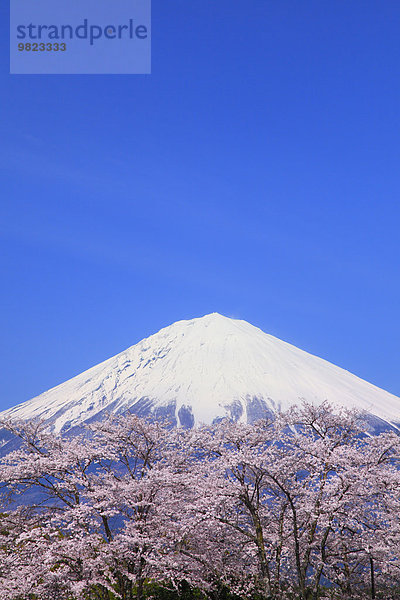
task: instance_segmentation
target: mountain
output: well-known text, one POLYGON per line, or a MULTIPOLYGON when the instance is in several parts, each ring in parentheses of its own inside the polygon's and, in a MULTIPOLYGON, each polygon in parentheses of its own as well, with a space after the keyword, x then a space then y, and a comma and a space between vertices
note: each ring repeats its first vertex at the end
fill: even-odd
POLYGON ((152 415, 158 418, 167 418, 180 425, 187 427, 202 423, 210 423, 225 416, 249 422, 288 407, 304 399, 313 403, 330 402, 367 411, 377 422, 400 423, 400 399, 393 395, 322 359, 305 352, 264 332, 245 321, 228 318, 215 313, 203 317, 175 323, 113 357, 66 382, 34 398, 0 414, 0 418, 44 419, 54 431, 68 431, 86 422, 98 419, 108 411, 121 412, 129 410, 140 415, 152 415))

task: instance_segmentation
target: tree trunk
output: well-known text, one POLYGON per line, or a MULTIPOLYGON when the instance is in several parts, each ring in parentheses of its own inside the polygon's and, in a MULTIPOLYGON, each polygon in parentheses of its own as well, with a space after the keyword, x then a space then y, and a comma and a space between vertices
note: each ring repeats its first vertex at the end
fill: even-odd
POLYGON ((370 565, 371 585, 371 596, 372 600, 375 600, 376 598, 375 583, 374 564, 372 555, 370 553, 369 558, 370 565))

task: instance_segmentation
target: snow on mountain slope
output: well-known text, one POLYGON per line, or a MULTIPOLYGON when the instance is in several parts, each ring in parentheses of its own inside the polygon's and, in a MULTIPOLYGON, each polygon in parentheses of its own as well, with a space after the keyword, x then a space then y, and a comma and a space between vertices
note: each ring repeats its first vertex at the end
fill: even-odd
POLYGON ((363 409, 385 421, 400 424, 400 399, 344 370, 261 331, 245 321, 231 319, 215 313, 201 318, 176 322, 119 354, 64 383, 34 398, 0 414, 1 417, 46 419, 56 431, 65 430, 99 417, 106 411, 122 412, 128 409, 142 415, 153 414, 157 417, 166 417, 183 426, 210 422, 225 416, 249 422, 279 409, 284 409, 303 399, 317 404, 327 400, 336 404, 363 409))

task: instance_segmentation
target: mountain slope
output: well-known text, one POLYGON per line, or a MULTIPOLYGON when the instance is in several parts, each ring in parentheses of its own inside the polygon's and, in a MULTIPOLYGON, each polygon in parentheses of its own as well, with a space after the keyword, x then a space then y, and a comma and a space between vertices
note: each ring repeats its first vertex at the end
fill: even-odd
POLYGON ((174 422, 186 426, 202 423, 210 423, 225 415, 248 422, 287 407, 303 399, 317 404, 327 400, 337 404, 363 409, 386 422, 400 423, 400 399, 342 369, 263 332, 245 321, 230 319, 215 313, 201 318, 174 323, 119 354, 64 383, 16 407, 2 413, 1 417, 46 419, 56 431, 65 430, 99 417, 106 411, 122 412, 128 409, 139 414, 153 414, 157 417, 168 417, 174 422))

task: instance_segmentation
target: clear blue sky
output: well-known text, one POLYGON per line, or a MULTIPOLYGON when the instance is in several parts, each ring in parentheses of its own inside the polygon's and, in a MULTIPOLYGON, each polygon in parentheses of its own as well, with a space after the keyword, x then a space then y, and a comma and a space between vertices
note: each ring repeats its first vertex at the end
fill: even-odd
POLYGON ((268 332, 327 359, 400 396, 400 288, 399 265, 400 188, 400 10, 399 1, 341 0, 153 0, 153 74, 149 76, 9 76, 8 71, 8 8, 1 3, 0 182, 1 347, 0 409, 21 402, 113 355, 172 322, 215 311, 248 320, 268 332))

